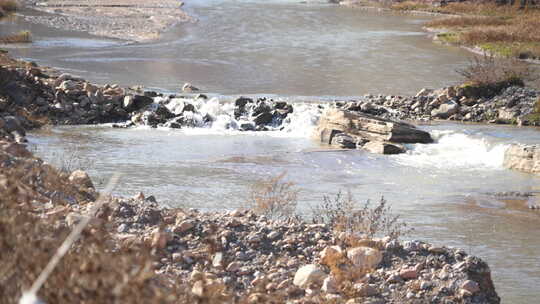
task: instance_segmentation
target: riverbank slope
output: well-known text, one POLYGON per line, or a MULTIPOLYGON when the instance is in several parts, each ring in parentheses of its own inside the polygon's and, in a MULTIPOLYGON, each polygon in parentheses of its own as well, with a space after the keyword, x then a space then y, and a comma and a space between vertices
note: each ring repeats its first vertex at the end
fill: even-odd
POLYGON ((423 12, 435 14, 439 17, 425 24, 426 28, 433 32, 438 32, 435 36, 436 40, 453 45, 461 46, 479 53, 485 53, 497 56, 518 58, 537 62, 540 58, 540 8, 531 1, 524 6, 517 0, 514 5, 508 4, 502 5, 495 1, 480 2, 476 1, 461 1, 457 2, 451 1, 393 1, 389 3, 377 1, 344 1, 339 4, 353 7, 372 6, 377 6, 396 11, 407 12, 423 12))

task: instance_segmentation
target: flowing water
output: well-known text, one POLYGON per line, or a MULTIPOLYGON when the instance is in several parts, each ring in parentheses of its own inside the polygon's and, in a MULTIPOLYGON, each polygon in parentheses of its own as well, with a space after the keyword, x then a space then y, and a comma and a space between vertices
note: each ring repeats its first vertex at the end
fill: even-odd
POLYGON ((116 193, 131 196, 140 191, 154 196, 165 205, 190 207, 207 210, 234 209, 245 205, 253 184, 287 172, 286 179, 294 182, 300 190, 299 211, 308 215, 326 194, 332 197, 339 191, 350 191, 358 201, 377 200, 383 195, 391 205, 395 213, 400 214, 416 230, 412 236, 436 243, 460 247, 487 260, 492 268, 497 290, 507 303, 530 303, 540 280, 540 261, 536 254, 540 249, 540 214, 528 210, 525 204, 509 204, 493 195, 497 192, 510 191, 539 191, 540 177, 504 169, 502 165, 505 150, 512 142, 531 143, 540 141, 540 133, 537 129, 478 125, 444 124, 422 125, 422 129, 430 131, 437 143, 426 145, 409 145, 410 151, 406 154, 391 156, 375 155, 359 151, 337 151, 320 145, 310 135, 322 110, 314 103, 296 103, 294 114, 283 130, 267 132, 241 132, 234 129, 238 123, 234 120, 232 103, 218 103, 217 98, 198 105, 201 117, 208 113, 218 119, 211 125, 179 130, 139 128, 131 129, 117 129, 106 126, 57 127, 32 133, 30 140, 38 154, 54 163, 74 168, 78 166, 86 167, 95 180, 104 181, 115 172, 123 173, 121 186, 116 193))
POLYGON ((176 91, 186 82, 190 82, 206 91, 224 94, 274 94, 315 96, 326 95, 355 96, 367 93, 413 94, 423 87, 442 87, 456 82, 459 78, 456 69, 466 63, 468 54, 463 50, 433 44, 420 27, 430 16, 406 16, 356 10, 320 3, 303 4, 296 1, 272 0, 190 0, 185 9, 200 20, 194 24, 181 24, 166 34, 161 41, 142 44, 128 44, 118 41, 101 39, 88 35, 52 30, 42 26, 29 24, 20 18, 4 22, 0 27, 0 34, 26 28, 32 31, 36 42, 29 46, 19 46, 12 51, 17 55, 66 70, 94 81, 119 83, 123 85, 142 85, 176 91))
MULTIPOLYGON (((496 287, 504 303, 532 303, 536 301, 540 284, 540 216, 523 205, 501 200, 491 194, 503 191, 539 191, 540 177, 507 170, 502 167, 504 151, 511 142, 539 143, 540 133, 537 129, 463 124, 434 124, 421 126, 437 140, 431 145, 410 145, 408 154, 393 156, 372 155, 361 151, 336 151, 319 145, 310 135, 322 110, 316 104, 296 102, 293 116, 283 131, 261 132, 240 132, 236 130, 231 104, 223 101, 234 97, 221 96, 221 103, 214 99, 198 106, 200 111, 219 118, 212 126, 178 130, 136 128, 132 129, 115 129, 108 126, 55 127, 34 132, 28 138, 38 155, 53 163, 73 168, 81 166, 87 169, 98 184, 116 172, 124 174, 117 194, 134 195, 140 190, 166 205, 192 207, 208 210, 240 208, 254 183, 287 171, 286 179, 296 183, 300 191, 299 211, 307 214, 326 195, 334 196, 338 191, 350 191, 359 202, 384 196, 398 214, 417 230, 411 237, 462 248, 485 259, 491 266, 496 287)), ((188 2, 187 10, 200 20, 195 24, 182 24, 167 33, 160 41, 144 44, 133 44, 29 24, 20 18, 0 22, 0 33, 29 28, 37 41, 30 46, 14 46, 10 51, 16 55, 65 70, 98 82, 113 82, 125 85, 139 84, 176 92, 183 83, 189 81, 207 91, 230 95, 273 93, 291 101, 306 100, 300 96, 356 96, 368 93, 414 93, 422 87, 441 87, 457 81, 455 70, 467 61, 467 54, 460 50, 433 44, 421 30, 421 23, 429 17, 401 16, 347 9, 320 3, 305 4, 281 0, 264 1, 246 0, 194 0, 188 2)))

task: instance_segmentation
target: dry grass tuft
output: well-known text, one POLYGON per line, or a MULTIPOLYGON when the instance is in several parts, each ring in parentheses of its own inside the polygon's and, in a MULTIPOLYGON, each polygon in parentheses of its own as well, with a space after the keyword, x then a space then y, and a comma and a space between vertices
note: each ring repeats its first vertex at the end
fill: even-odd
POLYGON ((28 43, 32 42, 32 36, 30 32, 28 31, 21 31, 21 32, 14 34, 9 35, 2 37, 0 37, 0 43, 4 44, 21 43, 28 43))
POLYGON ((340 233, 345 237, 341 240, 349 246, 359 245, 358 242, 368 241, 377 236, 386 236, 392 239, 397 239, 410 231, 406 223, 400 221, 400 217, 391 213, 391 208, 383 197, 373 207, 369 200, 363 204, 357 203, 350 192, 344 197, 340 191, 332 200, 329 196, 324 196, 322 204, 313 209, 313 221, 316 223, 326 223, 332 226, 336 233, 340 233))
MULTIPOLYGON (((0 155, 2 162, 9 165, 0 168, 0 188, 2 192, 0 200, 0 291, 3 303, 18 303, 22 290, 28 290, 31 285, 69 232, 69 228, 65 226, 64 200, 54 200, 42 201, 41 196, 50 195, 61 197, 72 196, 82 205, 83 201, 75 192, 77 191, 61 173, 33 158, 13 158, 3 151, 0 155)), ((154 279, 153 264, 154 260, 149 249, 142 244, 124 248, 113 248, 112 238, 105 228, 107 210, 101 210, 101 217, 95 221, 91 228, 85 230, 79 242, 74 245, 60 262, 37 296, 47 303, 95 303, 122 302, 126 303, 171 302, 168 289, 163 288, 154 279)), ((172 293, 178 294, 173 288, 172 293)))
POLYGON ((273 219, 284 219, 294 216, 297 204, 299 190, 296 188, 294 183, 285 181, 286 174, 285 172, 266 181, 262 181, 258 182, 253 185, 248 204, 248 208, 249 208, 260 214, 263 214, 273 219))
POLYGON ((0 10, 2 10, 5 12, 11 12, 15 11, 19 8, 19 4, 18 1, 12 0, 0 0, 0 10))

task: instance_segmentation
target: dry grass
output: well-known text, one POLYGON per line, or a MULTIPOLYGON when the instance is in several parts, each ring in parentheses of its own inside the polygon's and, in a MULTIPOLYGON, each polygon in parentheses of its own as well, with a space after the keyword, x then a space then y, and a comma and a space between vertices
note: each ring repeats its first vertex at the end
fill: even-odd
POLYGON ((479 56, 474 57, 470 62, 468 66, 458 71, 458 73, 462 75, 468 83, 480 86, 496 86, 503 83, 523 85, 525 81, 533 80, 534 76, 532 70, 527 64, 515 59, 496 58, 492 56, 485 55, 481 57, 479 56))
POLYGON ((469 2, 457 3, 452 3, 445 7, 437 8, 438 12, 457 14, 463 14, 463 16, 439 19, 426 23, 427 27, 438 28, 444 28, 454 32, 455 39, 448 42, 460 45, 476 46, 492 54, 509 57, 516 57, 524 59, 529 58, 535 59, 540 58, 540 8, 532 7, 523 9, 519 9, 519 0, 517 6, 505 5, 499 6, 492 3, 473 3, 469 2))
POLYGON ((535 81, 536 75, 529 65, 517 59, 501 58, 496 58, 491 55, 485 55, 482 57, 478 56, 473 58, 466 67, 457 71, 458 73, 462 75, 466 83, 462 87, 465 95, 472 97, 490 97, 495 95, 507 87, 515 85, 520 86, 524 86, 526 82, 535 81))
POLYGON ((432 7, 429 4, 418 1, 404 1, 402 2, 394 3, 390 5, 390 8, 395 10, 406 11, 424 10, 428 10, 432 7))
POLYGON ((0 37, 0 43, 4 44, 21 43, 28 43, 32 42, 32 36, 30 32, 28 31, 21 31, 21 32, 14 34, 9 35, 2 37, 0 37))
POLYGON ((296 209, 298 198, 298 191, 296 188, 294 183, 285 181, 286 174, 285 172, 277 176, 273 177, 268 180, 255 183, 252 187, 247 207, 260 214, 263 214, 273 219, 281 218, 282 219, 294 216, 296 209))
POLYGON ((464 16, 462 17, 451 17, 433 20, 426 23, 425 25, 429 27, 442 28, 455 28, 477 26, 496 26, 507 25, 508 21, 503 18, 497 17, 476 17, 464 16))
POLYGON ((369 200, 363 204, 357 203, 350 192, 345 196, 340 192, 333 198, 325 196, 322 203, 313 209, 313 221, 316 223, 326 223, 332 226, 336 233, 344 233, 348 238, 343 240, 348 245, 358 240, 369 240, 377 236, 387 236, 392 239, 396 239, 410 231, 405 223, 401 221, 399 216, 392 214, 391 208, 383 197, 373 206, 369 200))
POLYGON ((0 10, 4 11, 5 12, 11 12, 15 11, 19 8, 19 4, 17 1, 13 0, 0 0, 0 10))

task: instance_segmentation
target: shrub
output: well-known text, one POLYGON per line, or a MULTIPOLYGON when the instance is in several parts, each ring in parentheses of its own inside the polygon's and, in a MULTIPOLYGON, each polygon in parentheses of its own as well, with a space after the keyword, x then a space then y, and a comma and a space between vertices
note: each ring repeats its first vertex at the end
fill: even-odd
POLYGON ((481 57, 476 56, 471 59, 466 67, 456 71, 466 80, 466 85, 462 87, 465 91, 465 95, 473 97, 479 97, 483 96, 488 97, 492 96, 498 93, 502 90, 512 85, 524 86, 525 82, 534 79, 533 72, 528 64, 517 59, 501 58, 496 58, 491 55, 485 55, 481 57))
MULTIPOLYGON (((0 200, 0 284, 1 303, 18 303, 22 290, 27 290, 43 269, 70 230, 62 224, 64 213, 44 214, 41 196, 52 193, 70 195, 74 192, 69 182, 50 166, 39 165, 39 161, 31 159, 25 160, 8 157, 3 153, 1 157, 11 160, 10 167, 0 168, 0 189, 2 193, 0 200)), ((152 255, 149 248, 143 244, 119 248, 112 247, 112 237, 106 230, 107 221, 101 220, 84 231, 80 240, 67 253, 48 278, 38 295, 46 303, 102 303, 111 302, 134 303, 156 303, 175 302, 168 295, 177 293, 173 290, 160 286, 152 267, 157 259, 152 255)), ((60 201, 48 201, 54 205, 63 203, 60 201)), ((77 201, 83 204, 83 199, 77 201)))
POLYGON ((286 172, 281 174, 266 181, 260 181, 254 184, 251 191, 249 200, 248 207, 252 209, 257 213, 266 215, 273 219, 281 218, 282 219, 294 216, 297 204, 298 194, 299 190, 296 188, 294 183, 285 181, 286 172))
POLYGON ((391 208, 383 197, 373 207, 369 200, 363 204, 358 204, 349 191, 345 197, 340 191, 333 199, 327 196, 323 196, 323 202, 313 209, 313 221, 316 223, 326 223, 332 226, 337 233, 344 232, 348 239, 343 241, 348 242, 360 240, 369 240, 376 236, 387 236, 392 239, 396 239, 410 231, 406 223, 400 221, 400 216, 391 214, 391 208))

